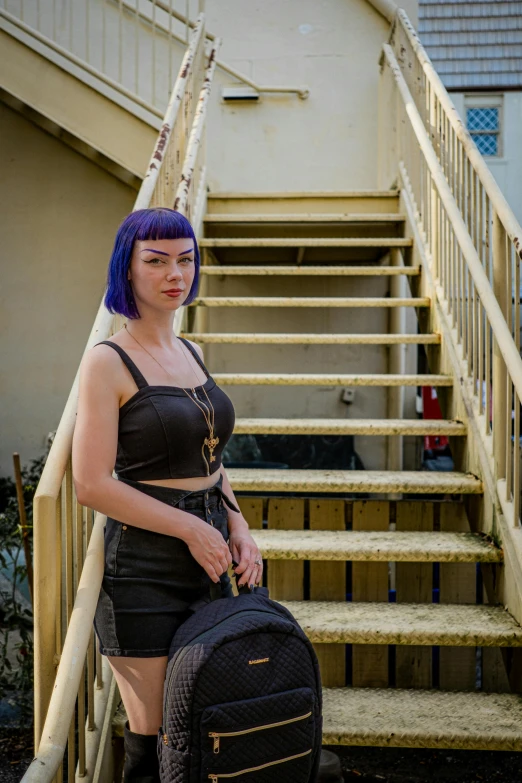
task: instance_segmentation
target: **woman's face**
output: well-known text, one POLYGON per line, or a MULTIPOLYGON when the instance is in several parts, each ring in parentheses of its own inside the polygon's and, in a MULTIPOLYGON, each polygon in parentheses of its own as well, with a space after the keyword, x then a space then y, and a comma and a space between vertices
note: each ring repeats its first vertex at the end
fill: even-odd
POLYGON ((128 273, 137 307, 140 311, 140 304, 157 309, 172 311, 178 309, 189 295, 195 274, 194 243, 192 239, 182 239, 144 240, 135 242, 131 262, 128 273))

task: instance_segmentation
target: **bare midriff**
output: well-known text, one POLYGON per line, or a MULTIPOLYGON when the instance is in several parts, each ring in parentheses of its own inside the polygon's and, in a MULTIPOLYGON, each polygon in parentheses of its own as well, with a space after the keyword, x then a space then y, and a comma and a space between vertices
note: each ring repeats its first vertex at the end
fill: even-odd
POLYGON ((179 489, 197 490, 202 489, 206 489, 212 486, 218 481, 220 474, 220 470, 219 469, 209 476, 191 477, 180 479, 164 479, 156 480, 140 481, 137 483, 142 483, 179 489))

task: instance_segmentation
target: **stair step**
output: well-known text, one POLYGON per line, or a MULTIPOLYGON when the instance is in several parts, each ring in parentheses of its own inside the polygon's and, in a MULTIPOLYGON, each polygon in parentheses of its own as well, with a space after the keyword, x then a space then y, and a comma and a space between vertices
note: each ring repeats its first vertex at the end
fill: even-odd
POLYGON ((499 606, 458 604, 412 603, 299 601, 280 601, 292 613, 312 642, 323 643, 418 645, 514 647, 522 646, 522 628, 504 608, 499 606))
POLYGON ((475 533, 394 531, 365 531, 285 530, 253 530, 251 532, 264 558, 270 560, 313 560, 379 562, 415 562, 494 563, 503 561, 503 552, 490 541, 475 533))
POLYGON ((328 493, 376 493, 481 494, 483 490, 482 482, 473 475, 453 472, 409 471, 359 471, 337 470, 259 469, 227 468, 227 475, 235 491, 277 492, 328 493))
POLYGON ((318 215, 336 213, 388 213, 399 210, 399 194, 398 190, 380 191, 368 190, 364 191, 340 192, 267 192, 263 193, 221 192, 210 192, 207 197, 207 215, 228 213, 257 214, 261 213, 288 214, 300 213, 305 214, 313 213, 318 215))
POLYGON ((333 307, 356 308, 430 307, 430 299, 426 297, 407 297, 403 298, 397 297, 271 297, 228 297, 199 297, 194 300, 193 306, 219 307, 308 307, 333 307))
POLYGON ((260 237, 256 238, 203 238, 198 241, 199 248, 226 248, 239 247, 250 248, 291 247, 318 247, 322 248, 331 247, 336 248, 347 247, 383 247, 387 248, 398 247, 412 247, 414 241, 410 238, 376 238, 372 237, 356 238, 312 238, 308 237, 280 238, 269 238, 260 237))
POLYGON ((208 213, 204 218, 205 224, 216 223, 261 223, 265 222, 276 223, 289 223, 293 222, 302 223, 375 223, 382 222, 401 223, 405 221, 405 215, 400 213, 305 213, 254 213, 250 214, 240 213, 208 213))
POLYGON ((417 419, 413 420, 393 419, 317 419, 295 418, 286 419, 268 418, 238 418, 235 423, 234 434, 254 433, 259 434, 291 434, 358 435, 419 435, 442 436, 464 436, 467 431, 465 425, 461 422, 449 420, 429 420, 417 419))
POLYGON ((473 692, 446 692, 438 690, 429 690, 365 688, 324 688, 323 693, 323 743, 329 745, 337 744, 342 745, 468 749, 522 751, 522 697, 516 694, 473 692))
POLYGON ((204 265, 200 267, 200 274, 217 276, 226 275, 256 275, 269 276, 274 275, 291 276, 323 276, 327 275, 336 276, 395 276, 399 275, 416 276, 420 275, 420 267, 416 266, 412 267, 368 265, 326 265, 322 266, 312 265, 274 265, 270 266, 249 264, 251 265, 204 265))
POLYGON ((406 344, 440 344, 441 338, 439 334, 332 334, 276 333, 182 333, 182 336, 199 343, 262 344, 373 344, 383 345, 406 344))
POLYGON ((375 386, 379 387, 402 386, 428 386, 441 387, 453 386, 453 377, 448 375, 367 374, 338 374, 310 374, 294 373, 290 374, 278 373, 211 373, 217 384, 236 385, 308 385, 331 386, 375 386))

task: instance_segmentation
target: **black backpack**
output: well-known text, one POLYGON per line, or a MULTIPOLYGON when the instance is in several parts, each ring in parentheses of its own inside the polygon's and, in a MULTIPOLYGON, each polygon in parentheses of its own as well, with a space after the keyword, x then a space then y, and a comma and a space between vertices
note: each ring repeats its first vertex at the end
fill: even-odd
POLYGON ((315 783, 319 764, 322 733, 322 699, 319 667, 313 646, 289 611, 269 598, 267 588, 245 588, 235 598, 220 598, 202 606, 178 629, 171 644, 164 688, 163 724, 158 737, 161 783, 271 783, 315 783))

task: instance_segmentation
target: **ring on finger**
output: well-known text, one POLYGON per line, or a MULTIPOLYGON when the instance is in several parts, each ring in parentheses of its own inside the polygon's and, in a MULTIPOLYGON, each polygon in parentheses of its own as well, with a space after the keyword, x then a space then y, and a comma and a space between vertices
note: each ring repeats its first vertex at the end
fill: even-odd
POLYGON ((255 565, 260 566, 262 565, 262 560, 258 558, 254 560, 255 565))

